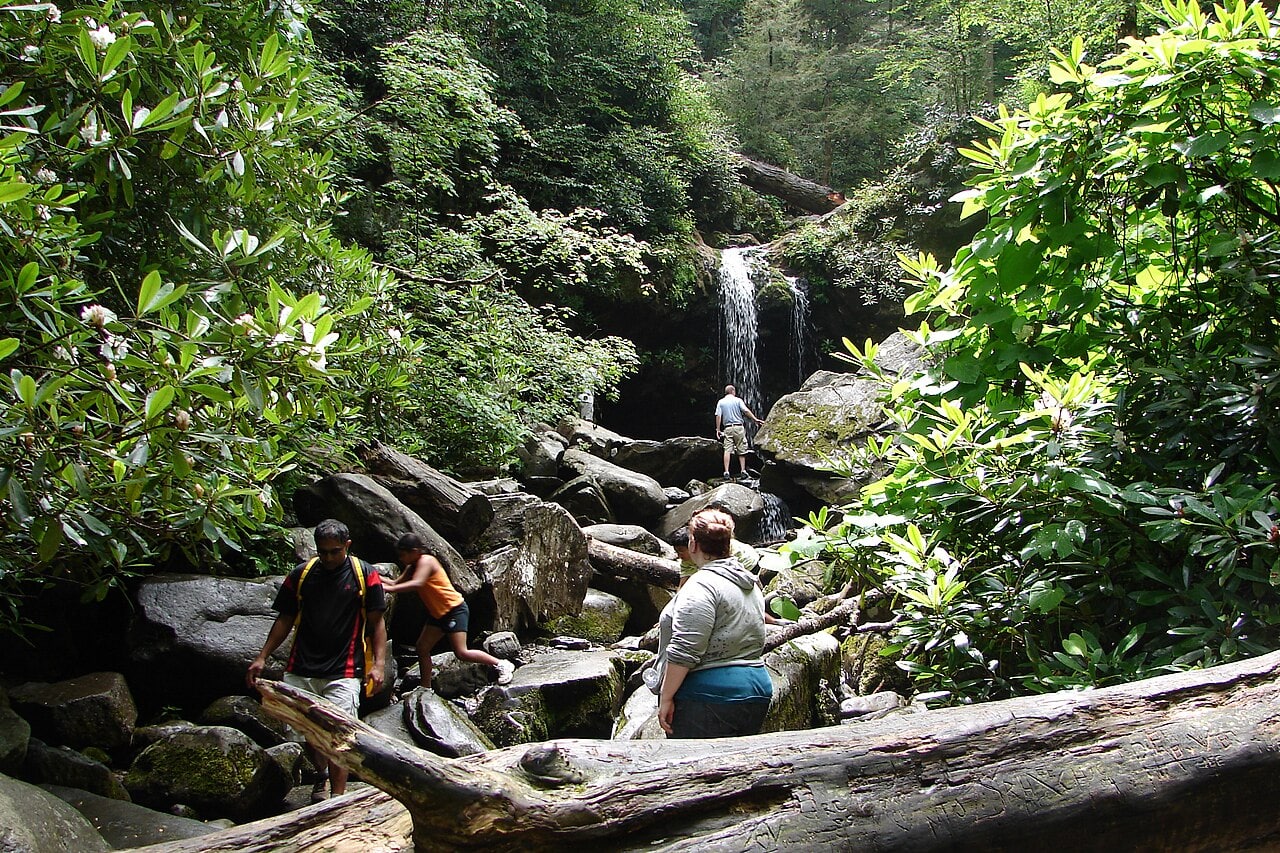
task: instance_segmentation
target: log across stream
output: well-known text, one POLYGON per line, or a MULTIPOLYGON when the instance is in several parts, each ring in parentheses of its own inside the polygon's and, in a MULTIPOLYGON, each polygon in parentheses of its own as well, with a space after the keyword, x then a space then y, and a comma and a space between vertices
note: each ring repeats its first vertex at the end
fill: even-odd
POLYGON ((268 682, 262 691, 267 710, 306 732, 362 778, 388 793, 369 791, 221 833, 146 849, 153 851, 290 851, 407 849, 411 839, 419 850, 561 850, 590 845, 597 850, 853 850, 1133 850, 1204 851, 1280 849, 1280 652, 1256 659, 1104 689, 1065 692, 884 718, 859 724, 714 741, 558 741, 517 746, 459 759, 443 759, 393 740, 286 686, 268 682))

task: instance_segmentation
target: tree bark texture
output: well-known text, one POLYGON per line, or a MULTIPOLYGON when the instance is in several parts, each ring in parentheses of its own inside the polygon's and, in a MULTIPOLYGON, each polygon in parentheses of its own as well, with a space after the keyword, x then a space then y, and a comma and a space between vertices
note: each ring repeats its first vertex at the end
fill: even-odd
POLYGON ((775 197, 807 213, 822 214, 830 212, 844 202, 843 196, 834 189, 803 178, 777 166, 738 155, 738 172, 743 183, 758 192, 775 197))
POLYGON ((594 569, 606 574, 643 581, 668 589, 676 589, 680 580, 680 572, 677 562, 619 547, 588 537, 588 558, 594 569))
MULTIPOLYGON (((1098 690, 1075 691, 888 717, 851 725, 726 740, 688 741, 559 741, 519 746, 449 761, 394 741, 286 686, 267 682, 262 690, 267 711, 298 727, 348 768, 402 801, 412 816, 417 850, 560 850, 593 843, 600 850, 698 850, 1017 851, 1048 849, 1079 851, 1205 851, 1277 849, 1280 843, 1280 654, 1098 690)), ((308 850, 284 845, 252 849, 308 850)), ((216 834, 195 841, 216 844, 216 834)))
POLYGON ((447 539, 458 542, 472 542, 485 531, 493 517, 493 510, 488 497, 422 462, 374 440, 360 455, 372 477, 447 539))

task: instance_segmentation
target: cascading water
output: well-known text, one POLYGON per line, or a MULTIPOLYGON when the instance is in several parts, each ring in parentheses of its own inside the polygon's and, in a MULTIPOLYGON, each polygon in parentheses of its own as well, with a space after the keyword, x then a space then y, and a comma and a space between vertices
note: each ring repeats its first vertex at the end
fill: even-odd
POLYGON ((806 367, 809 345, 810 308, 808 291, 804 281, 797 277, 785 276, 792 295, 792 318, 790 360, 793 367, 797 388, 807 379, 806 367))
POLYGON ((761 544, 770 544, 784 540, 791 527, 791 520, 790 511, 786 504, 776 495, 768 493, 759 494, 764 502, 764 511, 758 523, 756 537, 757 542, 761 544))
POLYGON ((725 383, 734 385, 738 394, 754 412, 760 413, 761 401, 760 376, 756 350, 758 341, 758 322, 755 285, 751 275, 752 266, 761 249, 752 247, 724 249, 719 273, 722 358, 725 383))

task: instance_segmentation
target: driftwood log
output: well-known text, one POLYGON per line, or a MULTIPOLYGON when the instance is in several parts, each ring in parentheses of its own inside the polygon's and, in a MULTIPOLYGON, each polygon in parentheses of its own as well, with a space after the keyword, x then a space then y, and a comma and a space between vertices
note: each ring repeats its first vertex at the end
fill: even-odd
POLYGON ((408 507, 420 515, 430 526, 447 539, 457 542, 472 542, 487 528, 493 517, 493 509, 487 496, 420 461, 376 441, 361 450, 360 455, 371 476, 408 507))
POLYGON ((677 562, 623 548, 588 537, 588 558, 594 569, 608 575, 639 580, 672 590, 676 588, 680 580, 680 571, 677 562))
POLYGON ((842 194, 831 188, 803 178, 775 165, 758 161, 739 155, 737 159, 741 182, 758 192, 776 197, 798 209, 812 214, 826 214, 845 202, 842 194))
MULTIPOLYGON (((1068 692, 881 718, 853 725, 710 741, 558 741, 514 747, 452 760, 417 751, 280 684, 263 684, 264 705, 270 713, 298 727, 345 766, 401 801, 411 813, 417 850, 557 850, 592 844, 599 850, 855 850, 1022 851, 1047 848, 1075 851, 1210 851, 1278 849, 1280 841, 1280 652, 1255 659, 1103 689, 1068 692)), ((319 850, 293 842, 254 850, 319 850)), ((217 834, 192 840, 217 851, 217 834)), ((178 852, 184 842, 153 849, 178 852)))

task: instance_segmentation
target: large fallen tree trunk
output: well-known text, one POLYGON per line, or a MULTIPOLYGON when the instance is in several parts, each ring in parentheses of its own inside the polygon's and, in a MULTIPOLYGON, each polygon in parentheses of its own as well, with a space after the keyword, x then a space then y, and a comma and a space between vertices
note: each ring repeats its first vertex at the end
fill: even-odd
POLYGON ((416 512, 434 529, 451 541, 471 542, 487 528, 493 517, 493 509, 488 497, 416 459, 374 440, 359 453, 370 474, 404 504, 416 512))
POLYGON ((619 577, 636 579, 669 589, 675 589, 680 582, 680 572, 678 564, 672 561, 623 548, 588 537, 588 558, 596 570, 619 577))
POLYGON ((738 170, 743 183, 758 192, 776 197, 805 212, 817 214, 829 213, 845 201, 843 195, 834 189, 803 178, 775 165, 758 161, 738 155, 738 170))
MULTIPOLYGON (((689 850, 795 849, 1023 851, 1029 849, 1215 851, 1277 848, 1280 839, 1280 652, 1256 659, 1104 689, 1076 691, 889 717, 852 725, 727 740, 689 741, 559 741, 504 749, 458 759, 443 759, 394 741, 293 689, 273 683, 262 685, 266 710, 303 730, 337 760, 404 803, 412 816, 417 849, 554 850, 585 843, 612 850, 689 850)), ((194 840, 217 850, 215 835, 194 840)))

